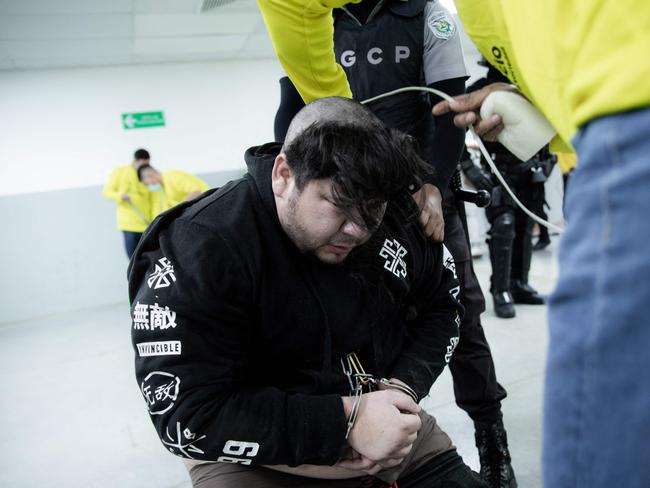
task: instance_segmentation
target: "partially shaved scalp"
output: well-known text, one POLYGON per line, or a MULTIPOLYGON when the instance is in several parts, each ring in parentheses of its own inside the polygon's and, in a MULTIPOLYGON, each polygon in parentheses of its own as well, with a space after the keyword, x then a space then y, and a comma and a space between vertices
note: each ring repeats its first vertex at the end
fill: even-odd
POLYGON ((332 195, 337 206, 360 216, 363 224, 370 228, 377 224, 378 211, 385 203, 410 187, 419 188, 426 168, 421 159, 408 157, 403 150, 401 138, 387 128, 372 112, 356 101, 338 97, 329 97, 314 101, 303 108, 294 118, 290 124, 282 151, 294 174, 296 186, 300 192, 311 180, 330 178, 332 182, 332 195))
POLYGON ((287 132, 282 150, 283 152, 292 143, 294 139, 308 128, 314 124, 331 123, 371 130, 384 128, 383 124, 369 109, 357 102, 343 97, 326 97, 314 101, 305 106, 297 113, 290 124, 287 132))

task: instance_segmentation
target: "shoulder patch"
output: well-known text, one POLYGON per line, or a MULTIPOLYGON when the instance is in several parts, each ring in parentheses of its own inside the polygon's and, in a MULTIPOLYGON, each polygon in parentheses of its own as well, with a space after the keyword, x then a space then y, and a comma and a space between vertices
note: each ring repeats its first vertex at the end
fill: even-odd
POLYGON ((452 37, 456 31, 455 23, 448 13, 439 11, 431 14, 427 20, 427 25, 434 35, 435 37, 446 40, 452 37))

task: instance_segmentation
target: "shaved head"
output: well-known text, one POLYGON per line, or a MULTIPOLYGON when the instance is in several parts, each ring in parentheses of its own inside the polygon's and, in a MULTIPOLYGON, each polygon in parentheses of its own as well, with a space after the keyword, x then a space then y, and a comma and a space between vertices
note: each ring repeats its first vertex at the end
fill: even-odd
POLYGON ((282 151, 291 145, 293 141, 309 127, 315 124, 335 123, 340 126, 346 126, 369 130, 385 128, 383 123, 368 109, 359 103, 350 99, 339 97, 326 97, 312 102, 301 109, 293 119, 288 129, 282 151))

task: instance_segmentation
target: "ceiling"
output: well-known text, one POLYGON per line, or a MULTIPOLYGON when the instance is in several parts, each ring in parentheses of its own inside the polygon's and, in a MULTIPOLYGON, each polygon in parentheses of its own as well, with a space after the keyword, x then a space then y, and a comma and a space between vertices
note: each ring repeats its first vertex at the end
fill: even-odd
MULTIPOLYGON (((255 0, 0 0, 0 70, 85 67, 138 64, 271 58, 275 55, 255 0)), ((461 28, 466 56, 472 56, 473 47, 461 28)), ((452 12, 457 12, 452 0, 438 0, 452 12)))
POLYGON ((76 67, 236 59, 253 59, 274 57, 274 53, 255 0, 0 0, 0 70, 76 67), (201 6, 218 5, 202 13, 201 6))

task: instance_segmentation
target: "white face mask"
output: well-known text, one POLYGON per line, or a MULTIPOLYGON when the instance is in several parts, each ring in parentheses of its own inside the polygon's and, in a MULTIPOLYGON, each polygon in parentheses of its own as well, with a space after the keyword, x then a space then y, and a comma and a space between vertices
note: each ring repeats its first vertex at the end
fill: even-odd
POLYGON ((153 192, 161 190, 161 185, 159 184, 150 184, 152 185, 148 185, 149 190, 153 192))

